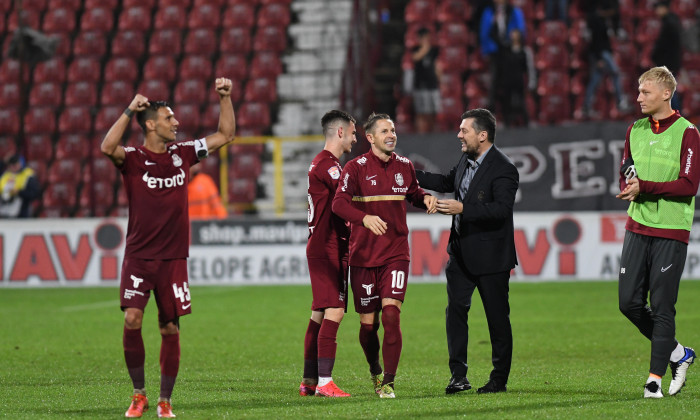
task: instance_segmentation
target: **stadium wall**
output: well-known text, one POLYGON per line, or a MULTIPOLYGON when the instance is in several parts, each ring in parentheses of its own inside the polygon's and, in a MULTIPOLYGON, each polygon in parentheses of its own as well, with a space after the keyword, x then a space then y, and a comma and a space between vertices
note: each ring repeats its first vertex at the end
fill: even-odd
MULTIPOLYGON (((117 286, 123 255, 127 219, 48 219, 28 221, 0 221, 0 287, 117 286)), ((307 230, 306 220, 225 220, 193 223, 189 263, 190 284, 249 285, 309 284, 305 250, 307 230)), ((616 280, 626 218, 625 212, 522 212, 515 215, 515 237, 519 263, 513 274, 512 281, 616 280)), ((409 214, 408 221, 410 230, 411 262, 410 282, 444 282, 445 250, 449 236, 450 218, 440 215, 409 214)), ((684 278, 700 278, 700 226, 693 226, 684 278)))

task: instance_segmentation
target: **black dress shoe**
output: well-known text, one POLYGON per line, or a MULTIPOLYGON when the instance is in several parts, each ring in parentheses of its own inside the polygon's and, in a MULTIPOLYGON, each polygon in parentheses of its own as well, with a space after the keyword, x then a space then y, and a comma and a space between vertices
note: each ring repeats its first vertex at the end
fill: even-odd
POLYGON ((472 388, 469 382, 466 377, 452 377, 448 385, 445 390, 446 394, 453 394, 459 392, 468 390, 472 388))
POLYGON ((506 392, 506 384, 501 384, 491 379, 482 387, 477 389, 477 393, 480 394, 491 393, 506 392))

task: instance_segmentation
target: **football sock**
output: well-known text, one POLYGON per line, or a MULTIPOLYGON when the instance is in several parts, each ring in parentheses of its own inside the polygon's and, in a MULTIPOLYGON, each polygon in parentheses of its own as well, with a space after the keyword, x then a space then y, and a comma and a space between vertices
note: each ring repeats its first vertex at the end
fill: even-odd
POLYGON ((661 382, 662 378, 659 376, 654 374, 650 374, 648 379, 646 382, 646 383, 655 382, 661 387, 661 382))
POLYGON ((321 325, 310 319, 305 336, 304 343, 304 370, 303 377, 307 379, 316 379, 318 376, 318 338, 321 325))
POLYGON ((383 384, 393 382, 393 378, 396 373, 402 348, 402 336, 400 326, 400 311, 398 307, 394 305, 387 305, 382 310, 382 324, 384 328, 383 350, 382 350, 384 366, 384 379, 383 384))
POLYGON ((381 365, 379 363, 379 351, 380 349, 378 336, 377 332, 380 324, 367 324, 361 323, 359 334, 359 340, 367 361, 370 367, 371 374, 376 375, 380 374, 382 371, 381 365))
POLYGON ((144 372, 145 350, 140 328, 138 329, 127 329, 125 326, 123 334, 123 344, 125 359, 129 375, 132 381, 135 390, 140 390, 145 388, 145 376, 144 372))
POLYGON ((319 379, 318 386, 320 387, 324 386, 330 382, 332 381, 332 377, 319 377, 319 379))
POLYGON ((339 323, 325 318, 322 322, 318 335, 318 377, 330 378, 335 360, 337 345, 336 339, 339 323))
POLYGON ((670 361, 676 363, 682 359, 685 355, 685 350, 684 346, 679 343, 678 343, 674 350, 672 352, 670 357, 670 361))
POLYGON ((170 400, 179 368, 180 356, 180 350, 179 333, 168 335, 162 335, 162 339, 160 356, 161 376, 160 398, 170 400))

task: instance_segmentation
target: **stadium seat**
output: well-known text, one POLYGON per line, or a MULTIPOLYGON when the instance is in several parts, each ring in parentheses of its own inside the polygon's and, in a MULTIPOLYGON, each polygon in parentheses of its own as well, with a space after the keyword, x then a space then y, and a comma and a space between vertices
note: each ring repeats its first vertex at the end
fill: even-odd
POLYGON ((117 31, 112 42, 111 57, 127 57, 139 60, 143 55, 145 51, 145 47, 144 32, 140 31, 117 31))
POLYGON ((461 121, 461 116, 465 108, 463 98, 459 90, 455 93, 448 96, 442 96, 441 101, 442 111, 437 116, 437 122, 439 126, 445 130, 449 130, 454 128, 455 122, 461 121))
POLYGON ((91 82, 77 82, 73 83, 68 83, 65 92, 64 104, 67 106, 93 106, 97 104, 97 96, 96 85, 91 82))
POLYGON ((271 52, 259 52, 254 55, 250 67, 250 77, 260 77, 275 78, 283 72, 283 67, 279 55, 271 52))
POLYGON ((212 72, 212 61, 207 57, 196 55, 187 55, 180 64, 178 74, 179 79, 187 80, 196 79, 200 79, 208 82, 211 80, 212 72))
POLYGON ((540 99, 538 112, 533 114, 536 115, 539 122, 545 124, 549 124, 560 123, 570 118, 570 108, 568 94, 550 94, 545 96, 541 96, 540 99))
POLYGON ((182 50, 182 40, 180 31, 175 29, 164 29, 160 30, 157 30, 153 32, 149 41, 149 55, 169 55, 176 56, 180 54, 182 50))
POLYGON ((261 155, 265 149, 265 145, 260 143, 250 144, 244 144, 234 143, 229 146, 229 150, 231 155, 242 154, 254 154, 261 155))
POLYGON ((42 187, 47 183, 47 162, 42 160, 27 160, 26 166, 33 169, 37 178, 39 182, 42 187))
POLYGON ((231 27, 222 31, 219 47, 219 51, 224 57, 223 53, 246 54, 251 51, 252 42, 249 28, 243 27, 231 27))
MULTIPOLYGON (((208 132, 206 133, 214 132, 218 126, 219 117, 220 113, 220 106, 218 102, 216 103, 211 103, 205 106, 204 110, 201 115, 200 121, 201 131, 208 132)), ((237 125, 239 124, 238 119, 239 115, 236 115, 237 121, 237 125)), ((237 133, 238 136, 241 133, 237 133)))
POLYGON ((25 10, 31 10, 39 12, 44 12, 42 11, 46 10, 47 4, 47 0, 23 0, 22 3, 22 8, 25 10))
POLYGON ((271 26, 263 27, 258 26, 255 35, 253 42, 253 49, 256 51, 271 51, 281 53, 287 48, 287 39, 286 32, 284 27, 271 26))
POLYGON ((134 90, 134 82, 121 80, 114 80, 116 81, 104 82, 100 96, 100 101, 101 105, 116 105, 124 107, 128 105, 136 94, 134 90))
POLYGON ((561 21, 543 21, 540 25, 535 38, 536 44, 541 47, 547 45, 555 44, 560 45, 565 45, 568 40, 568 30, 565 23, 561 21))
POLYGON ((463 92, 462 91, 462 78, 460 73, 443 73, 440 78, 439 83, 439 88, 442 96, 448 96, 463 92))
POLYGON ((239 135, 260 135, 269 128, 271 121, 268 104, 262 103, 243 103, 236 113, 237 119, 237 126, 240 127, 239 135))
POLYGON ((96 133, 106 133, 122 114, 127 102, 123 101, 119 104, 104 104, 99 110, 95 119, 94 129, 96 133))
POLYGON ((75 11, 78 11, 82 6, 82 0, 49 0, 47 4, 48 10, 54 10, 59 8, 63 8, 75 11))
MULTIPOLYGON (((21 13, 22 20, 25 25, 30 28, 36 29, 40 29, 40 12, 32 10, 24 9, 21 13)), ((16 9, 12 11, 7 19, 7 33, 10 34, 19 28, 19 15, 16 9)))
POLYGON ((209 155, 206 159, 203 159, 199 162, 202 172, 207 174, 211 176, 217 186, 219 186, 220 171, 219 166, 219 160, 218 153, 214 153, 209 155))
POLYGON ((83 164, 79 159, 73 158, 55 160, 48 169, 48 182, 51 184, 65 182, 79 182, 83 164))
POLYGON ((537 92, 539 96, 556 95, 566 95, 570 93, 568 72, 556 70, 548 70, 540 73, 538 79, 537 92))
POLYGON ((97 147, 97 140, 91 142, 91 137, 87 134, 81 134, 67 133, 60 136, 55 145, 55 155, 56 159, 76 159, 82 161, 88 158, 92 147, 97 147))
POLYGON ((219 6, 208 4, 204 4, 193 8, 190 12, 187 21, 187 27, 190 29, 218 29, 221 24, 221 10, 219 6))
POLYGON ((54 52, 54 58, 65 58, 69 56, 73 55, 72 48, 72 40, 70 34, 64 33, 47 33, 50 39, 56 43, 56 48, 54 52))
POLYGON ((80 195, 79 203, 80 209, 93 209, 96 211, 90 213, 98 217, 106 215, 109 209, 113 206, 114 202, 115 191, 112 183, 99 180, 83 183, 80 195))
POLYGON ((194 104, 199 105, 203 104, 207 101, 208 93, 205 83, 201 80, 193 79, 195 80, 181 80, 175 85, 174 92, 174 103, 179 104, 194 104))
POLYGON ((218 47, 218 41, 214 30, 201 28, 190 30, 185 39, 184 53, 188 54, 192 54, 213 56, 217 53, 218 47))
POLYGON ((110 10, 114 10, 121 4, 122 0, 85 0, 84 7, 85 10, 101 7, 106 8, 110 10))
POLYGON ((170 83, 176 80, 177 68, 174 57, 170 55, 164 55, 162 56, 150 56, 144 65, 143 72, 143 77, 147 80, 161 80, 170 83))
MULTIPOLYGON (((50 106, 57 107, 62 104, 63 96, 61 84, 57 83, 48 82, 32 85, 29 96, 29 106, 50 106)), ((4 87, 10 87, 13 85, 6 85, 4 87)))
POLYGON ((33 107, 28 110, 24 116, 24 132, 27 134, 52 134, 56 128, 56 123, 55 108, 51 107, 33 107))
POLYGON ((80 27, 81 32, 88 32, 92 31, 105 33, 112 31, 114 24, 114 19, 113 12, 111 9, 104 7, 98 7, 89 9, 86 8, 82 15, 80 27))
POLYGON ((3 161, 17 153, 17 146, 15 137, 10 135, 4 135, 0 137, 0 158, 3 161))
POLYGON ((67 107, 60 113, 58 125, 59 132, 65 134, 71 133, 78 134, 90 134, 92 127, 92 117, 88 106, 80 106, 83 104, 79 103, 72 107, 67 107))
POLYGON ((170 101, 170 90, 167 84, 162 80, 145 80, 140 82, 137 88, 136 92, 141 94, 152 100, 157 100, 170 101))
POLYGON ((99 82, 101 78, 100 63, 99 59, 95 57, 78 57, 72 61, 68 68, 67 75, 67 82, 99 82))
POLYGON ((256 24, 258 27, 275 26, 280 26, 287 27, 291 20, 289 7, 290 6, 278 3, 269 3, 271 4, 264 5, 260 8, 257 15, 256 24))
POLYGON ((153 27, 156 29, 174 29, 181 30, 186 28, 187 14, 183 6, 175 5, 169 5, 171 6, 159 7, 154 17, 153 27))
POLYGON ((435 2, 428 0, 411 0, 407 5, 404 12, 404 18, 407 24, 412 24, 416 23, 421 24, 433 24, 436 16, 436 11, 435 2))
POLYGON ((255 179, 245 178, 234 178, 229 181, 229 202, 236 203, 250 203, 255 200, 257 193, 257 187, 255 179))
POLYGON ((58 8, 56 9, 52 9, 46 12, 42 21, 42 31, 45 33, 65 33, 69 34, 75 30, 76 24, 76 14, 75 10, 64 8, 58 8))
POLYGON ((647 44, 651 44, 655 41, 658 36, 661 26, 661 22, 657 19, 647 19, 640 21, 636 28, 634 35, 634 39, 636 43, 640 46, 647 44))
POLYGON ((60 183, 49 183, 43 194, 42 202, 45 209, 52 209, 58 212, 59 217, 65 217, 69 215, 75 205, 79 183, 75 182, 62 182, 60 183))
POLYGON ((80 56, 100 58, 104 57, 107 51, 107 44, 105 34, 101 32, 92 31, 92 32, 81 31, 76 37, 73 44, 73 49, 72 51, 74 56, 80 56))
POLYGON ((8 83, 0 86, 0 108, 7 108, 14 107, 19 108, 21 104, 22 94, 21 96, 20 87, 18 83, 8 83))
POLYGON ((133 7, 145 7, 150 11, 157 5, 158 1, 156 0, 123 0, 122 7, 125 9, 133 7))
POLYGON ((437 44, 442 47, 446 47, 453 46, 465 48, 469 43, 469 32, 465 23, 459 22, 451 22, 443 24, 437 36, 437 44))
POLYGON ((53 82, 62 83, 66 81, 66 71, 65 60, 58 58, 54 58, 38 63, 34 69, 33 78, 33 83, 38 83, 53 82))
POLYGON ((250 4, 240 3, 226 7, 223 18, 222 25, 225 28, 247 28, 249 29, 255 26, 255 7, 250 4))
MULTIPOLYGON (((201 116, 199 104, 192 104, 175 102, 173 106, 173 110, 175 117, 179 122, 178 134, 183 133, 186 135, 186 139, 192 139, 196 137, 200 129, 200 122, 201 116)), ((211 128, 211 132, 215 132, 216 126, 211 128)))
POLYGON ((622 71, 622 72, 637 73, 637 68, 638 62, 637 58, 638 50, 637 46, 632 42, 616 42, 613 47, 613 54, 616 62, 622 71))
POLYGON ((436 12, 436 20, 442 24, 449 22, 454 22, 461 23, 469 21, 472 12, 469 0, 443 0, 438 5, 436 12))
POLYGON ((15 106, 11 108, 0 108, 0 132, 3 135, 15 135, 19 133, 20 123, 20 118, 18 110, 15 106))
POLYGON ((413 25, 408 25, 404 37, 404 45, 407 51, 408 52, 419 45, 419 38, 417 33, 421 29, 427 29, 435 41, 437 33, 433 25, 411 24, 413 25))
POLYGON ((31 134, 26 137, 24 141, 25 150, 25 156, 27 160, 35 160, 47 162, 51 161, 54 153, 52 140, 50 134, 31 134))
POLYGON ((233 80, 239 81, 247 77, 248 67, 247 61, 244 55, 235 53, 231 54, 222 54, 216 63, 215 68, 215 75, 227 75, 233 80))
MULTIPOLYGON (((442 48, 439 54, 438 59, 442 69, 445 72, 462 72, 466 70, 468 65, 477 61, 478 59, 478 54, 474 53, 471 54, 468 60, 466 48, 459 46, 461 47, 448 47, 442 48)), ((476 68, 471 70, 477 70, 476 68)), ((485 65, 483 65, 484 69, 485 65)))
POLYGON ((118 171, 110 159, 103 156, 90 160, 86 167, 91 169, 82 171, 85 174, 84 179, 91 180, 99 180, 113 183, 117 178, 118 171))
MULTIPOLYGON (((227 0, 194 0, 193 2, 193 6, 196 7, 206 4, 211 5, 213 5, 220 8, 228 4, 227 0)), ((257 2, 257 0, 247 0, 250 2, 257 2)))
POLYGON ((570 79, 570 93, 575 96, 583 95, 587 87, 588 74, 581 72, 576 72, 570 79))
MULTIPOLYGON (((0 64, 0 83, 18 83, 20 80, 20 61, 13 59, 5 58, 0 64)), ((29 72, 24 71, 24 82, 27 83, 29 82, 29 72)))
POLYGON ((685 92, 682 99, 683 103, 683 113, 687 115, 700 115, 700 93, 694 90, 690 90, 685 92))
POLYGON ((149 29, 151 25, 151 20, 150 9, 142 6, 134 6, 136 7, 124 8, 119 16, 118 31, 130 30, 139 31, 144 31, 149 29))
POLYGON ((244 92, 244 101, 249 102, 260 102, 271 103, 277 101, 277 94, 276 83, 274 79, 262 78, 252 78, 247 81, 244 92))
POLYGON ((164 8, 170 6, 178 6, 183 7, 186 9, 190 8, 192 1, 193 0, 158 0, 158 7, 160 8, 164 8))
POLYGON ((139 77, 139 68, 135 60, 128 57, 117 57, 109 59, 105 65, 103 81, 107 82, 119 80, 131 82, 135 82, 139 77))
POLYGON ((567 49, 565 45, 553 44, 541 45, 535 56, 535 66, 539 72, 540 71, 555 69, 560 70, 568 70, 569 66, 567 49))

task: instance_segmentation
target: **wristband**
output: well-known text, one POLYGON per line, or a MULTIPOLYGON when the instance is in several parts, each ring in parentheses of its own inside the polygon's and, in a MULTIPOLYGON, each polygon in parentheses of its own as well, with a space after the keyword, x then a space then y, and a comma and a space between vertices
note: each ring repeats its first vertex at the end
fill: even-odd
POLYGON ((123 112, 128 118, 131 118, 133 115, 133 111, 131 110, 127 107, 123 112))

